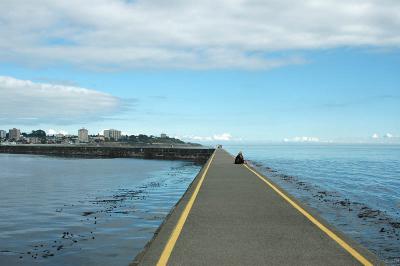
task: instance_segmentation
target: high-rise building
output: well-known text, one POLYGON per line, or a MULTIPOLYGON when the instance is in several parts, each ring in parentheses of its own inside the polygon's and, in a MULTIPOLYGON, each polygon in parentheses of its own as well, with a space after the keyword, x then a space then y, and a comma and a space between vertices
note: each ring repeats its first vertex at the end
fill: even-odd
POLYGON ((88 130, 84 128, 80 129, 78 131, 78 138, 79 142, 89 142, 88 134, 88 130))
POLYGON ((104 137, 107 139, 112 140, 116 140, 116 141, 120 139, 121 137, 121 131, 113 129, 108 129, 110 130, 104 130, 104 137))
POLYGON ((19 140, 21 136, 20 131, 19 129, 13 128, 14 129, 10 129, 9 132, 9 139, 12 140, 19 140))
POLYGON ((168 137, 167 134, 163 133, 161 133, 160 137, 164 139, 168 137))
POLYGON ((6 131, 4 130, 0 130, 0 139, 5 139, 6 137, 6 131))

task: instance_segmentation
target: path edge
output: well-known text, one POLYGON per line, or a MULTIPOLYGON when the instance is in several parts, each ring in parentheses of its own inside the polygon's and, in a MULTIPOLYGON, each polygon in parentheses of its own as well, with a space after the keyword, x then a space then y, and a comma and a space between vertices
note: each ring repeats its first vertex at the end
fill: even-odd
POLYGON ((190 184, 185 192, 182 196, 172 208, 163 221, 154 233, 153 237, 147 242, 142 251, 137 254, 129 266, 146 265, 156 265, 168 241, 171 234, 175 228, 181 215, 189 201, 201 178, 216 151, 215 149, 208 159, 199 172, 190 184), (150 251, 151 247, 153 249, 150 251))

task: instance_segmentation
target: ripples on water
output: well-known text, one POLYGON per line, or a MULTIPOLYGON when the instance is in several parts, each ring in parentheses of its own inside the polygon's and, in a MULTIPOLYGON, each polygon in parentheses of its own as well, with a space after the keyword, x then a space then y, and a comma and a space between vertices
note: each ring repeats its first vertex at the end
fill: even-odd
POLYGON ((324 145, 306 144, 274 145, 255 145, 227 146, 227 150, 235 154, 240 150, 244 151, 245 158, 265 174, 294 196, 315 209, 322 217, 348 235, 375 253, 389 265, 400 265, 400 145, 324 145))
POLYGON ((187 162, 129 159, 74 159, 56 158, 41 156, 0 154, 0 265, 128 265, 151 238, 165 217, 180 198, 199 171, 201 166, 187 162))

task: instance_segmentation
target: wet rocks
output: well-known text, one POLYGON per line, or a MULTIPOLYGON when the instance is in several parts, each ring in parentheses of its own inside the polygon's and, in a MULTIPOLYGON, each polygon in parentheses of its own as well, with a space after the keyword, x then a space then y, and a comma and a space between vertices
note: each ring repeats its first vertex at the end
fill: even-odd
POLYGON ((264 169, 268 172, 272 173, 276 173, 277 171, 269 167, 265 167, 264 169))
POLYGON ((322 196, 327 196, 328 194, 328 192, 326 191, 318 191, 317 193, 322 196))
POLYGON ((377 210, 374 210, 368 207, 362 207, 360 210, 359 214, 357 215, 359 219, 360 218, 375 218, 381 214, 381 211, 377 210))
POLYGON ((297 180, 295 177, 288 175, 283 174, 279 176, 281 179, 289 183, 292 183, 297 180))
POLYGON ((52 253, 48 250, 43 251, 44 253, 43 255, 42 253, 42 258, 46 258, 54 256, 54 253, 52 253))
POLYGON ((400 227, 400 222, 389 222, 390 225, 394 228, 399 229, 400 227))
POLYGON ((70 238, 72 237, 69 232, 63 232, 62 237, 63 239, 70 238))
POLYGON ((349 207, 351 204, 350 200, 348 199, 343 199, 345 200, 337 201, 333 204, 335 204, 345 207, 349 207))

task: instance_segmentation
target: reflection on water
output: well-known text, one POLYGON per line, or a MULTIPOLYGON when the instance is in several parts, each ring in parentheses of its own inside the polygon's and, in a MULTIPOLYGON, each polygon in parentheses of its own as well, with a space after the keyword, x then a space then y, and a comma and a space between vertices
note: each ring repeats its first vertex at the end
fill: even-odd
POLYGON ((0 154, 0 265, 127 265, 152 237, 154 232, 162 222, 165 217, 180 198, 199 171, 201 166, 187 162, 129 159, 74 159, 56 158, 41 156, 0 154))
POLYGON ((328 221, 345 233, 374 252, 387 263, 393 265, 400 265, 400 145, 354 145, 280 144, 270 145, 252 145, 230 146, 226 148, 235 155, 239 150, 243 151, 246 158, 262 172, 297 198, 314 208, 328 221))

